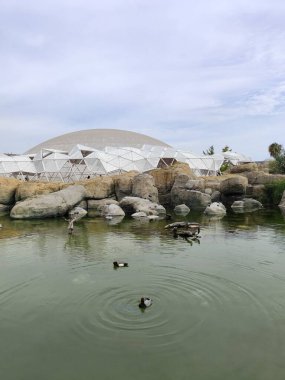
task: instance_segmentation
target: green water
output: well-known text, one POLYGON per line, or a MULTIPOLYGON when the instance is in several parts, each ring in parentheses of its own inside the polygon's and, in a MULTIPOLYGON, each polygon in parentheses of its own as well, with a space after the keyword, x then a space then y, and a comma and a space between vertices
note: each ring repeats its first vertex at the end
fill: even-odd
POLYGON ((6 217, 0 218, 3 227, 0 231, 0 378, 4 380, 105 380, 109 379, 194 380, 285 380, 285 221, 280 211, 262 211, 252 214, 229 215, 218 221, 210 221, 192 213, 186 219, 202 223, 200 244, 191 245, 182 239, 175 240, 165 228, 166 221, 147 223, 125 220, 116 226, 99 219, 85 219, 78 223, 73 236, 67 235, 67 223, 63 220, 31 221, 13 221, 6 217), (154 305, 143 312, 137 307, 140 296, 151 296, 154 305), (130 268, 113 269, 112 262, 117 259, 127 261, 130 268))

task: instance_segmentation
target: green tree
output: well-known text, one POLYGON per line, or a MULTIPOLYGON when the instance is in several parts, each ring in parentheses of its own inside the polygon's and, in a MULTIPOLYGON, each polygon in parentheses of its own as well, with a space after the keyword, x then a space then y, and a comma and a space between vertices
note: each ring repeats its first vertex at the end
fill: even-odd
POLYGON ((269 145, 268 150, 270 154, 270 156, 276 159, 281 154, 283 150, 283 146, 282 145, 275 142, 269 145))
POLYGON ((227 152, 231 152, 233 150, 229 148, 230 147, 226 145, 222 150, 223 153, 227 152))
POLYGON ((214 155, 215 154, 214 150, 214 146, 213 145, 211 146, 205 151, 203 151, 203 154, 206 155, 214 155))

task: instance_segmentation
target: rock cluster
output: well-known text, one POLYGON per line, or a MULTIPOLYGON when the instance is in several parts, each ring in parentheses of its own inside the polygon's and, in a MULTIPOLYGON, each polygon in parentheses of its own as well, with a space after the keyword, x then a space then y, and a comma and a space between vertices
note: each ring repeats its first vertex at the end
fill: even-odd
MULTIPOLYGON (((12 218, 22 219, 52 217, 64 215, 72 210, 75 206, 79 206, 87 211, 89 217, 102 216, 109 217, 139 214, 134 217, 144 216, 154 219, 166 214, 165 207, 175 208, 175 213, 186 215, 190 210, 199 210, 208 215, 222 215, 225 211, 225 207, 244 212, 260 209, 260 204, 256 202, 264 199, 266 183, 285 179, 285 175, 271 175, 262 170, 257 170, 257 164, 248 164, 233 168, 232 173, 220 176, 204 177, 196 177, 186 164, 178 163, 170 167, 152 170, 146 174, 141 174, 134 172, 111 176, 101 176, 72 184, 60 183, 26 182, 11 178, 0 178, 0 213, 9 211, 12 218)), ((284 195, 279 206, 285 209, 285 197, 284 195)))

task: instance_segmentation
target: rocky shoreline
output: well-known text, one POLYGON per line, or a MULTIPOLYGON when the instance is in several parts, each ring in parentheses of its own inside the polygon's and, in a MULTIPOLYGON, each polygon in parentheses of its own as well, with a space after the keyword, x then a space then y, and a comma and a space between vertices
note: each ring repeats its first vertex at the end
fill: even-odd
MULTIPOLYGON (((183 209, 198 210, 209 215, 220 215, 229 207, 238 212, 254 211, 262 206, 260 202, 266 203, 265 185, 276 181, 285 180, 285 175, 273 175, 259 169, 255 163, 236 166, 228 174, 219 176, 196 177, 187 164, 178 163, 170 167, 152 170, 146 174, 130 172, 119 175, 97 177, 74 183, 27 182, 11 178, 0 178, 0 213, 10 213, 10 217, 14 219, 26 219, 60 217, 68 214, 74 207, 79 206, 87 211, 88 217, 106 216, 104 217, 131 215, 135 217, 147 217, 151 219, 158 217, 164 217, 167 209, 183 209)), ((284 193, 279 207, 285 207, 285 197, 284 193)))

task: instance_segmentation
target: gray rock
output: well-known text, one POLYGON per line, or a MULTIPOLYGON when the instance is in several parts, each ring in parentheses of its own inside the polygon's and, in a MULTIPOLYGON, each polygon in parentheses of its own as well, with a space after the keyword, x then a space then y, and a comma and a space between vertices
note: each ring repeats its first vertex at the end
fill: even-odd
POLYGON ((172 204, 174 205, 178 205, 183 203, 187 205, 190 209, 197 210, 205 209, 211 202, 211 198, 210 195, 197 191, 193 190, 189 190, 181 188, 173 187, 171 192, 171 196, 172 204))
POLYGON ((217 181, 215 178, 207 177, 205 179, 205 188, 209 188, 212 189, 212 192, 216 191, 220 191, 220 181, 217 181))
POLYGON ((211 201, 214 202, 220 202, 221 198, 221 194, 219 190, 218 192, 217 190, 213 192, 211 196, 211 201))
POLYGON ((246 189, 246 196, 256 199, 260 201, 264 200, 265 196, 265 185, 248 185, 246 189))
POLYGON ((222 194, 223 195, 227 196, 232 195, 244 195, 246 191, 246 188, 248 184, 247 178, 242 176, 238 176, 234 177, 228 178, 222 181, 220 185, 220 190, 222 194))
POLYGON ((88 209, 87 201, 85 200, 84 200, 80 202, 77 206, 82 208, 87 211, 88 209))
POLYGON ((99 200, 107 198, 111 198, 115 193, 114 182, 112 177, 110 176, 102 176, 98 177, 97 177, 84 181, 83 184, 86 190, 86 199, 92 199, 99 200))
POLYGON ((185 188, 191 190, 195 190, 199 191, 204 192, 205 188, 205 181, 203 179, 199 179, 195 180, 193 179, 191 179, 187 181, 185 185, 185 188))
POLYGON ((157 215, 150 215, 146 217, 151 221, 158 220, 162 219, 157 215))
POLYGON ((13 207, 11 211, 10 216, 15 219, 21 219, 44 218, 52 217, 61 216, 65 215, 70 209, 83 200, 86 195, 86 192, 84 187, 80 185, 74 185, 66 188, 57 192, 51 193, 46 195, 42 195, 34 198, 27 199, 21 202, 19 202, 13 207))
POLYGON ((184 204, 191 209, 196 210, 206 209, 207 205, 211 203, 211 197, 207 194, 203 193, 199 191, 189 189, 189 183, 194 180, 189 180, 189 177, 185 175, 178 175, 171 190, 171 199, 172 205, 176 206, 177 205, 184 204))
POLYGON ((109 225, 116 225, 122 222, 124 218, 124 216, 114 216, 112 217, 107 219, 108 226, 109 225))
POLYGON ((207 207, 204 212, 205 215, 210 216, 221 216, 226 214, 226 209, 224 205, 222 203, 218 202, 213 202, 211 205, 207 206, 207 207))
POLYGON ((83 218, 83 217, 87 215, 87 211, 81 207, 77 206, 76 207, 72 209, 69 213, 69 217, 74 220, 77 221, 83 218))
POLYGON ((248 180, 248 183, 252 185, 263 185, 274 182, 274 181, 283 180, 285 179, 285 175, 279 174, 270 174, 266 173, 263 171, 254 171, 250 172, 246 172, 242 173, 248 180))
POLYGON ((2 204, 0 204, 0 215, 4 215, 9 213, 12 207, 13 206, 2 204))
POLYGON ((109 198, 105 198, 107 199, 97 200, 89 200, 87 201, 88 215, 90 217, 95 217, 102 216, 103 214, 104 207, 111 204, 118 205, 119 201, 118 203, 116 200, 109 198))
POLYGON ((175 206, 174 211, 177 214, 182 215, 186 215, 190 212, 190 208, 186 205, 184 204, 179 205, 175 206))
POLYGON ((145 218, 147 219, 148 217, 146 213, 141 211, 139 212, 133 213, 131 216, 136 219, 145 218))
POLYGON ((145 174, 139 174, 133 178, 132 196, 152 200, 150 201, 158 203, 158 191, 156 187, 154 185, 154 179, 151 175, 145 174))
POLYGON ((125 213, 121 207, 115 204, 108 204, 110 205, 105 205, 102 211, 102 215, 105 216, 125 216, 125 213))
POLYGON ((129 172, 129 173, 125 173, 122 175, 117 175, 114 179, 114 184, 116 197, 119 202, 122 199, 127 196, 132 196, 133 178, 139 173, 129 172))
POLYGON ((15 196, 16 190, 19 184, 18 180, 8 178, 0 177, 0 204, 9 205, 13 205, 15 202, 15 196))
POLYGON ((262 208, 263 207, 261 203, 258 201, 254 199, 249 198, 245 198, 245 199, 239 201, 235 201, 232 205, 231 208, 232 208, 234 212, 238 213, 249 212, 253 212, 258 210, 262 208))
POLYGON ((137 197, 125 197, 120 201, 119 206, 124 210, 127 215, 131 215, 138 212, 143 212, 147 215, 157 215, 166 214, 166 211, 164 207, 156 203, 152 202, 147 199, 145 199, 137 197))

